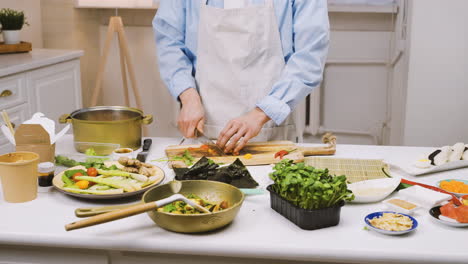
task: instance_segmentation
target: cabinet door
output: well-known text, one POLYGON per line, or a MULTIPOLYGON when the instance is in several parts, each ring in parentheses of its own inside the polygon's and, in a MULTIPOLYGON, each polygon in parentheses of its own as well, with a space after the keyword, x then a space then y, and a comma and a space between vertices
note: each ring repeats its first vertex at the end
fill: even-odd
POLYGON ((80 109, 82 105, 81 96, 80 65, 78 60, 75 60, 57 64, 36 70, 28 72, 26 76, 26 80, 31 108, 31 114, 38 112, 42 112, 49 118, 55 121, 57 126, 55 131, 59 131, 63 126, 58 124, 58 118, 63 114, 69 114, 75 110, 80 109))
MULTIPOLYGON (((29 109, 27 104, 22 104, 22 105, 7 109, 6 110, 10 118, 10 120, 13 124, 14 125, 19 125, 23 122, 29 118, 29 109)), ((15 149, 14 145, 11 144, 1 132, 0 135, 0 155, 14 151, 15 149)))

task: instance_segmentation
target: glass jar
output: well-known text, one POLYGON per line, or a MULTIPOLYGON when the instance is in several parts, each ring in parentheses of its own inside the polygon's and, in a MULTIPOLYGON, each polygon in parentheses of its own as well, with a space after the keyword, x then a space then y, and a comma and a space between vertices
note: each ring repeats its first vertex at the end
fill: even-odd
POLYGON ((44 162, 38 164, 38 182, 39 186, 44 187, 52 186, 52 182, 54 175, 55 171, 55 167, 54 163, 50 162, 44 162))

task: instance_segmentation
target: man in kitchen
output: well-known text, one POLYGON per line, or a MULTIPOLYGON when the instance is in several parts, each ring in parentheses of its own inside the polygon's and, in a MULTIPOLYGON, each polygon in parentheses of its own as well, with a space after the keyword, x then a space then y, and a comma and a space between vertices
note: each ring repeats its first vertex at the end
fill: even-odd
POLYGON ((295 140, 300 132, 295 130, 295 119, 292 114, 297 104, 322 82, 324 66, 329 44, 329 26, 327 4, 327 0, 161 0, 159 9, 153 21, 161 76, 173 97, 180 101, 181 109, 178 119, 179 130, 186 137, 195 137, 197 128, 208 137, 217 139, 217 144, 227 153, 238 153, 248 141, 295 140))

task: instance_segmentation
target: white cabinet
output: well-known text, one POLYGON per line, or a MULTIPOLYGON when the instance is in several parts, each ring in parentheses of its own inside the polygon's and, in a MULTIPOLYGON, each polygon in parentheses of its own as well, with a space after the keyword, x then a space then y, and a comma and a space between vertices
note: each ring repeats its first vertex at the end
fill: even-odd
POLYGON ((58 126, 56 130, 58 130, 64 125, 59 125, 57 121, 60 115, 70 113, 80 108, 82 104, 81 96, 81 92, 79 60, 75 60, 58 64, 32 71, 27 73, 26 82, 28 93, 30 106, 32 110, 31 113, 38 112, 42 112, 49 118, 55 121, 58 126))
MULTIPOLYGON (((29 54, 2 55, 0 59, 0 111, 6 110, 10 117, 12 123, 18 125, 30 118, 33 113, 38 112, 42 112, 48 117, 56 122, 56 131, 64 126, 58 123, 58 119, 60 115, 71 112, 82 107, 80 71, 80 63, 79 58, 83 53, 74 53, 70 56, 70 52, 51 50, 39 50, 34 51, 29 54)), ((1 132, 0 135, 0 154, 2 154, 13 151, 14 147, 7 140, 1 132)))

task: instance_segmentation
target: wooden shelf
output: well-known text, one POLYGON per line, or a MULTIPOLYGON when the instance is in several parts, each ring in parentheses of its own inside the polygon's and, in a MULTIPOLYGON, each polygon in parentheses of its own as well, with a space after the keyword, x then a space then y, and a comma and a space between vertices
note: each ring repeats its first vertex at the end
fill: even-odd
MULTIPOLYGON (((332 4, 328 6, 328 8, 330 13, 398 13, 398 5, 381 5, 383 6, 377 5, 338 5, 332 4)), ((80 4, 77 2, 75 2, 75 8, 105 9, 146 9, 153 10, 158 9, 160 3, 146 6, 116 5, 109 4, 105 4, 105 2, 101 5, 92 5, 80 4)))
POLYGON ((398 5, 329 5, 328 8, 330 13, 391 13, 398 13, 398 5))

